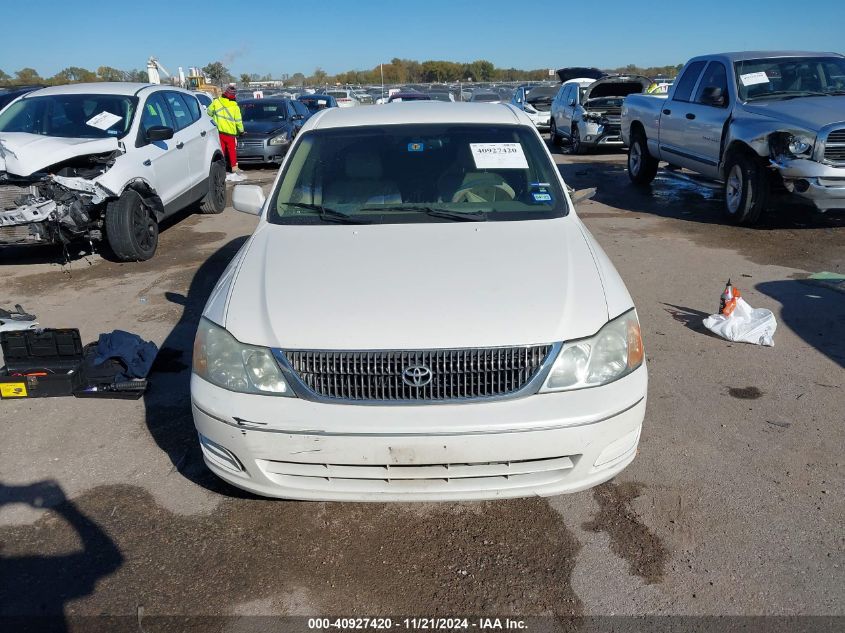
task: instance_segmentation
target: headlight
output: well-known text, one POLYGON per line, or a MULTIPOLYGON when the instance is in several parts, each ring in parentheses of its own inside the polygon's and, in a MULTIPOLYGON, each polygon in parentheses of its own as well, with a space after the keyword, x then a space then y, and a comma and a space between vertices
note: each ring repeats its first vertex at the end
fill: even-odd
POLYGON ((585 112, 582 117, 585 121, 600 122, 603 116, 601 113, 593 112, 585 112))
POLYGON ((278 364, 269 349, 261 347, 242 344, 223 328, 204 318, 200 322, 193 348, 193 372, 211 383, 229 390, 241 393, 251 393, 294 397, 293 393, 285 381, 278 364))
POLYGON ((778 158, 785 155, 788 157, 808 157, 812 154, 814 143, 814 137, 804 134, 795 134, 783 132, 774 133, 770 138, 770 147, 771 153, 774 158, 778 158))
POLYGON ((278 135, 272 138, 269 142, 270 145, 280 145, 286 143, 288 139, 287 131, 283 133, 278 135))
POLYGON ((632 309, 603 326, 596 335, 589 338, 564 343, 540 392, 572 390, 602 385, 618 379, 630 373, 642 365, 644 358, 644 353, 639 324, 636 311, 632 309))
POLYGON ((798 156, 811 153, 813 148, 813 139, 801 136, 791 136, 787 146, 790 153, 798 156))
POLYGON ((526 112, 533 113, 537 113, 537 111, 529 102, 525 102, 524 105, 524 109, 526 112))

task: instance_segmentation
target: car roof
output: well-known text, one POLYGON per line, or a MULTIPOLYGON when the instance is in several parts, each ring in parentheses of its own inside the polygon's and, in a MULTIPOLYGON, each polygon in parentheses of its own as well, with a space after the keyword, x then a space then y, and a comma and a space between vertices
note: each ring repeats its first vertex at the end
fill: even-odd
POLYGON ((478 104, 425 100, 411 101, 395 106, 388 105, 376 107, 346 108, 327 109, 312 117, 309 123, 309 129, 410 124, 417 123, 495 124, 526 125, 525 121, 519 117, 518 111, 509 105, 504 104, 492 105, 486 102, 478 104))
POLYGON ((797 51, 782 50, 778 51, 751 51, 727 52, 698 56, 689 61, 694 61, 719 57, 729 62, 744 61, 755 59, 786 57, 844 57, 840 54, 831 52, 807 51, 797 51))
POLYGON ((188 94, 192 92, 178 87, 164 84, 159 84, 124 82, 89 82, 47 87, 30 93, 26 97, 72 94, 109 94, 131 96, 135 96, 144 89, 162 89, 179 91, 188 94))

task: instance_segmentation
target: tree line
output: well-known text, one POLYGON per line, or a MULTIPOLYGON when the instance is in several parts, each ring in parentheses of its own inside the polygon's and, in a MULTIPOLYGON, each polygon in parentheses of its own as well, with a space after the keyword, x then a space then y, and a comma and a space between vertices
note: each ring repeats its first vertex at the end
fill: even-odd
MULTIPOLYGON (((299 72, 283 77, 289 85, 366 84, 378 84, 382 82, 390 84, 455 82, 460 81, 488 82, 495 81, 535 81, 549 79, 548 69, 534 69, 498 68, 491 61, 481 60, 465 63, 440 60, 419 61, 406 59, 394 58, 389 63, 381 64, 369 70, 353 70, 331 75, 318 66, 309 76, 299 72)), ((146 69, 123 70, 107 66, 100 66, 94 71, 72 65, 49 77, 43 77, 34 69, 28 67, 15 71, 12 76, 0 69, 0 85, 27 84, 57 85, 71 83, 106 81, 144 82, 148 80, 146 69)), ((630 64, 623 67, 604 70, 626 74, 638 74, 650 77, 663 76, 674 77, 681 68, 683 64, 651 67, 641 67, 630 64)), ((214 61, 203 67, 203 73, 217 86, 237 80, 221 61, 214 61)), ((252 73, 242 73, 239 77, 241 83, 245 85, 252 81, 271 81, 271 76, 252 73)))

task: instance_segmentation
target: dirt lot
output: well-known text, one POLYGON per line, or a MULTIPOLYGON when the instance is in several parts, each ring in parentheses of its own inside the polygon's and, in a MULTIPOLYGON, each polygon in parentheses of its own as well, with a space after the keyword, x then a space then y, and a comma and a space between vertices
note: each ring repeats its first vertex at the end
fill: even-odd
MULTIPOLYGON (((438 615, 845 615, 845 395, 845 295, 804 281, 810 272, 845 272, 845 214, 825 216, 784 204, 758 228, 735 228, 720 223, 720 191, 681 174, 662 171, 649 192, 629 186, 621 152, 580 157, 555 154, 565 178, 575 189, 597 186, 596 196, 577 210, 621 272, 636 303, 644 331, 650 375, 649 404, 638 459, 613 482, 577 495, 486 503, 388 504, 299 503, 254 499, 216 480, 202 464, 190 415, 188 385, 191 341, 202 307, 216 279, 252 229, 256 219, 230 210, 219 216, 182 215, 163 230, 158 255, 148 263, 120 264, 87 255, 62 268, 51 251, 0 252, 3 275, 0 305, 21 303, 47 326, 80 328, 85 342, 118 327, 155 341, 164 351, 149 393, 140 401, 54 399, 7 401, 0 403, 0 615, 64 615, 71 630, 92 630, 91 614, 128 616, 131 630, 187 630, 189 621, 156 616, 232 616, 202 621, 203 631, 243 631, 251 615, 438 615), (703 331, 701 318, 715 310, 724 282, 730 276, 752 305, 774 309, 779 321, 775 348, 726 343, 703 331)), ((267 181, 273 173, 253 171, 249 177, 267 181)))

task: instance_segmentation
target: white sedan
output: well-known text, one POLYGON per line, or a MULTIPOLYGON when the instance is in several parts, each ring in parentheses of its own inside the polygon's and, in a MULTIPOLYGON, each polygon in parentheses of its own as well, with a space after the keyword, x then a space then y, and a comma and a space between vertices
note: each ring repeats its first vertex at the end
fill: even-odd
POLYGON ((631 298, 610 261, 575 214, 551 155, 529 118, 510 105, 417 102, 399 108, 328 110, 315 114, 303 128, 286 157, 268 200, 256 186, 236 186, 234 207, 261 216, 258 227, 222 275, 205 308, 196 337, 191 392, 194 419, 206 465, 224 480, 260 495, 311 500, 418 500, 479 499, 558 494, 586 489, 612 478, 635 458, 646 405, 647 376, 639 323, 631 298))

